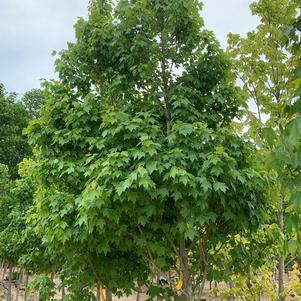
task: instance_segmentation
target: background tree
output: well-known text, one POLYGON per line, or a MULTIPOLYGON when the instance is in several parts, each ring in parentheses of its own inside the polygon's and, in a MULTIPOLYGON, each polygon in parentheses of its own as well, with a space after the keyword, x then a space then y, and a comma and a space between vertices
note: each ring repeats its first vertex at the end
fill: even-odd
POLYGON ((31 118, 36 118, 40 117, 40 110, 42 106, 44 103, 44 96, 42 90, 38 89, 32 89, 24 94, 21 100, 29 114, 31 118))
POLYGON ((7 216, 10 211, 12 199, 11 198, 10 191, 12 187, 12 182, 10 178, 8 167, 2 164, 0 164, 0 188, 1 186, 0 195, 0 210, 1 214, 0 225, 0 231, 4 230, 8 223, 7 220, 7 216))
MULTIPOLYGON (((249 127, 248 134, 254 139, 264 155, 262 161, 266 161, 267 156, 275 149, 275 146, 281 144, 280 134, 281 130, 287 121, 286 106, 293 92, 294 87, 291 83, 291 75, 297 64, 296 57, 292 55, 292 47, 286 47, 283 41, 283 29, 291 24, 296 16, 296 3, 290 0, 280 1, 259 0, 250 5, 252 13, 260 17, 260 23, 256 30, 248 33, 246 38, 242 38, 238 35, 229 34, 229 42, 228 52, 234 61, 233 68, 239 78, 242 82, 244 90, 246 94, 246 99, 250 100, 250 105, 256 107, 256 113, 247 112, 247 119, 245 126, 249 127)), ((276 176, 277 180, 273 190, 275 192, 275 203, 277 210, 277 224, 285 237, 284 222, 284 215, 286 211, 289 192, 286 185, 282 185, 281 179, 282 175, 278 173, 276 176)), ((284 255, 279 256, 279 301, 284 299, 282 293, 284 289, 284 255)))
POLYGON ((28 125, 29 120, 29 116, 24 106, 21 102, 17 100, 17 95, 13 93, 9 94, 5 91, 3 85, 1 85, 0 94, 0 125, 1 123, 0 132, 0 163, 4 164, 8 166, 10 174, 13 179, 17 178, 17 164, 22 161, 22 159, 30 154, 30 148, 27 142, 26 138, 22 133, 23 129, 28 125))
POLYGON ((289 99, 285 110, 287 121, 285 125, 282 129, 280 138, 282 143, 277 146, 272 153, 270 163, 282 176, 283 185, 286 185, 291 192, 290 195, 290 214, 287 218, 286 222, 287 230, 297 239, 291 242, 292 250, 296 250, 297 246, 300 242, 299 230, 300 222, 300 212, 299 207, 300 191, 299 178, 300 170, 299 166, 300 140, 300 130, 301 126, 300 113, 301 87, 301 54, 300 47, 301 43, 300 36, 301 31, 300 8, 301 10, 300 4, 297 0, 295 4, 299 7, 298 15, 294 21, 285 28, 284 33, 285 41, 288 48, 292 53, 297 63, 291 75, 290 80, 294 86, 294 90, 289 99))
MULTIPOLYGON (((37 115, 37 111, 43 100, 42 95, 40 90, 33 90, 25 94, 22 100, 19 100, 17 94, 6 92, 2 83, 0 86, 0 101, 1 105, 0 114, 0 120, 1 124, 0 131, 0 161, 6 165, 0 164, 1 168, 1 193, 0 202, 1 212, 0 235, 0 256, 5 265, 9 266, 9 280, 12 279, 12 268, 19 266, 19 260, 26 252, 28 246, 28 240, 24 239, 25 223, 25 217, 33 198, 33 188, 29 181, 25 173, 21 171, 22 180, 19 178, 18 169, 18 165, 24 157, 29 156, 31 152, 27 139, 23 133, 24 128, 27 127, 29 120, 37 115)), ((11 281, 10 282, 7 299, 11 300, 11 281)))

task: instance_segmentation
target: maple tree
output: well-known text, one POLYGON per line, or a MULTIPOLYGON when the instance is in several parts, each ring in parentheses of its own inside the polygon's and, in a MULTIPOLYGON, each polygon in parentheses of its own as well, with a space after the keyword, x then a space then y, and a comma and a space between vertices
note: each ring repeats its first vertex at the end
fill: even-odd
POLYGON ((256 149, 237 135, 231 126, 231 121, 240 115, 242 96, 235 86, 235 78, 230 71, 230 63, 212 34, 203 28, 203 21, 200 16, 201 4, 195 0, 180 0, 128 1, 122 0, 114 7, 107 1, 91 1, 88 20, 80 19, 76 24, 76 43, 68 43, 68 49, 61 51, 56 61, 56 69, 60 79, 44 83, 46 103, 41 112, 41 118, 32 122, 28 131, 31 143, 35 146, 35 162, 33 174, 38 186, 35 198, 37 230, 51 249, 64 254, 83 270, 90 271, 92 277, 86 284, 104 285, 113 293, 126 293, 140 284, 147 285, 150 298, 160 296, 166 299, 197 300, 201 297, 212 259, 229 236, 245 229, 256 229, 263 219, 267 202, 264 174, 255 160, 256 149), (178 292, 175 288, 178 278, 184 283, 178 292), (154 273, 158 276, 157 284, 149 281, 154 273), (171 278, 166 276, 171 270, 178 276, 171 278))
MULTIPOLYGON (((294 86, 292 82, 292 75, 298 63, 298 59, 294 52, 294 46, 286 44, 284 40, 285 32, 289 33, 296 17, 297 9, 297 3, 291 0, 283 1, 276 1, 260 0, 250 5, 252 13, 260 18, 260 23, 254 31, 248 32, 246 37, 242 38, 238 35, 230 34, 228 52, 234 61, 233 68, 242 83, 247 99, 251 101, 250 106, 255 108, 255 113, 247 110, 247 118, 242 127, 248 129, 247 135, 253 139, 261 151, 261 161, 274 179, 271 190, 273 194, 275 210, 275 220, 283 237, 278 257, 278 274, 279 300, 284 300, 284 278, 285 250, 294 243, 294 234, 290 233, 286 229, 293 219, 291 204, 291 185, 286 181, 282 181, 289 173, 286 167, 278 160, 273 155, 278 148, 277 155, 282 158, 287 157, 287 144, 283 139, 284 128, 288 123, 290 118, 287 113, 288 104, 294 92, 294 86)), ((291 142, 299 139, 296 131, 291 131, 290 138, 291 142)))

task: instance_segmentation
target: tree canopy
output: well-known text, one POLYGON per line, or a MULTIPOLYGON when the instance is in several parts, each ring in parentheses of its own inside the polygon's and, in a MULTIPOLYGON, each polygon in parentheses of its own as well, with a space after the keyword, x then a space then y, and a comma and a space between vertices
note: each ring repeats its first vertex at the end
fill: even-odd
POLYGON ((216 287, 211 291, 221 298, 254 300, 263 295, 271 301, 281 301, 301 288, 298 278, 298 267, 290 261, 299 255, 300 233, 300 149, 301 145, 300 92, 300 17, 296 14, 300 5, 297 0, 258 0, 251 4, 251 12, 260 18, 260 24, 244 37, 234 34, 229 35, 227 51, 223 51, 213 33, 205 29, 201 15, 203 6, 199 0, 90 0, 87 19, 79 18, 74 27, 76 39, 60 52, 54 52, 57 79, 43 81, 41 89, 32 89, 22 96, 7 92, 0 83, 0 258, 8 268, 7 300, 12 301, 12 267, 21 267, 28 274, 37 275, 26 290, 37 290, 41 301, 57 300, 58 290, 62 290, 62 300, 101 300, 105 289, 107 301, 137 292, 137 301, 143 290, 149 300, 198 301, 207 297, 206 281, 224 282, 222 291, 216 287), (277 290, 271 273, 278 267, 278 286, 277 290), (285 266, 296 274, 284 281, 285 266))
POLYGON ((210 261, 229 236, 246 228, 254 229, 263 221, 269 200, 266 196, 264 173, 255 161, 256 148, 237 135, 231 126, 232 119, 240 117, 241 95, 230 69, 230 63, 212 34, 204 29, 200 14, 201 4, 196 0, 158 1, 121 1, 114 8, 107 1, 91 1, 88 20, 81 19, 75 24, 77 42, 68 44, 68 49, 61 52, 56 62, 60 80, 45 82, 46 104, 42 110, 41 118, 32 122, 28 130, 31 142, 35 147, 36 161, 34 175, 39 185, 35 200, 39 230, 45 241, 66 253, 66 245, 71 246, 70 254, 85 254, 85 262, 79 263, 90 269, 89 258, 110 264, 110 270, 102 270, 105 266, 94 268, 95 283, 102 283, 113 291, 130 288, 141 282, 149 287, 149 293, 158 294, 165 298, 179 294, 182 300, 197 300, 202 294, 208 270, 213 268, 210 261), (148 278, 153 272, 162 276, 172 269, 184 283, 183 290, 179 293, 162 284, 152 290, 148 278), (128 283, 112 281, 116 266, 109 263, 121 257, 126 261, 118 259, 121 266, 139 266, 138 272, 134 269, 127 272, 128 283))
POLYGON ((13 93, 9 94, 5 91, 4 87, 1 83, 0 88, 0 125, 1 123, 0 132, 0 163, 8 166, 10 173, 13 178, 17 178, 17 164, 25 157, 29 155, 31 151, 26 138, 22 133, 23 129, 27 127, 30 118, 24 106, 21 102, 17 100, 17 95, 13 93))

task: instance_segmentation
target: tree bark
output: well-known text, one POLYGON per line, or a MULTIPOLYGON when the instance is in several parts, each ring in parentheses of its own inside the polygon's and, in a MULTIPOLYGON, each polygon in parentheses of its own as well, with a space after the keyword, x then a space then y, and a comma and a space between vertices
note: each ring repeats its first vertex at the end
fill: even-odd
POLYGON ((100 286, 97 286, 97 289, 96 300, 99 301, 101 300, 100 293, 100 286))
POLYGON ((284 289, 284 260, 283 256, 280 256, 278 262, 278 300, 280 301, 284 301, 285 299, 283 295, 284 289))
MULTIPOLYGON (((278 301, 284 301, 285 299, 283 295, 284 289, 284 276, 285 272, 284 259, 283 255, 280 255, 278 259, 278 301)), ((284 230, 284 203, 282 199, 280 201, 280 206, 277 219, 277 224, 282 234, 284 230)))
POLYGON ((16 280, 17 281, 16 284, 17 282, 16 291, 16 296, 15 301, 18 301, 19 299, 20 284, 20 279, 16 280))
POLYGON ((180 263, 181 269, 183 276, 183 289, 182 300, 185 301, 191 301, 193 292, 192 287, 192 280, 189 273, 188 264, 188 256, 184 237, 183 236, 180 238, 179 245, 180 263))
POLYGON ((24 301, 27 301, 28 297, 27 288, 29 280, 29 274, 26 274, 25 283, 25 292, 24 301))
POLYGON ((208 263, 206 263, 208 262, 204 263, 204 270, 202 278, 203 278, 202 281, 199 292, 199 298, 201 299, 205 288, 206 280, 208 272, 208 263))
MULTIPOLYGON (((218 288, 218 284, 216 280, 214 283, 214 287, 217 289, 218 288)), ((218 294, 217 296, 217 291, 216 293, 215 291, 214 295, 217 299, 218 294)))
POLYGON ((19 277, 20 283, 23 283, 23 276, 24 272, 23 274, 23 269, 20 268, 19 273, 19 277))
POLYGON ((108 290, 110 289, 106 287, 105 290, 106 301, 112 301, 112 294, 110 290, 108 290))
POLYGON ((12 267, 13 266, 9 265, 9 272, 8 283, 9 281, 8 285, 7 296, 7 301, 12 301, 12 293, 11 295, 12 287, 12 267))
POLYGON ((53 270, 51 273, 51 281, 54 282, 55 272, 53 270))
MULTIPOLYGON (((156 276, 156 284, 158 288, 160 285, 160 273, 158 272, 156 276)), ((157 296, 157 301, 162 301, 162 298, 159 296, 157 296)))
POLYGON ((6 272, 7 272, 7 266, 4 262, 3 268, 2 281, 4 281, 6 272))
POLYGON ((64 300, 65 294, 65 288, 66 287, 62 286, 61 291, 61 299, 64 300))
POLYGON ((137 294, 136 301, 140 301, 140 290, 138 290, 137 294))

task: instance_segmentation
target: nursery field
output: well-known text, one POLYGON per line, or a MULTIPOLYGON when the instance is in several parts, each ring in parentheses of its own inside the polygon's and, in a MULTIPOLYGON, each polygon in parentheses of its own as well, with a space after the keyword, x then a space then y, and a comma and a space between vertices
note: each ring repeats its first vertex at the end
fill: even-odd
MULTIPOLYGON (((15 301, 39 301, 41 296, 36 292, 28 290, 32 281, 34 281, 34 276, 26 277, 21 270, 19 275, 16 280, 8 281, 9 276, 8 271, 5 267, 0 270, 1 274, 0 287, 0 301, 6 301, 8 298, 8 291, 11 290, 11 299, 15 301)), ((231 295, 229 290, 233 289, 233 284, 211 282, 207 281, 205 285, 203 296, 201 300, 207 301, 236 300, 244 300, 244 298, 234 298, 235 294, 231 295)), ((264 277, 261 279, 254 279, 254 284, 252 281, 251 287, 246 283, 239 287, 240 291, 247 290, 257 301, 269 301, 269 295, 273 289, 277 287, 277 280, 272 277, 268 280, 270 287, 268 288, 267 283, 256 283, 256 281, 264 281, 264 277)), ((292 301, 299 300, 298 294, 294 290, 299 288, 299 274, 296 268, 284 275, 284 281, 287 287, 290 287, 287 300, 292 301)), ((122 297, 112 295, 112 301, 146 301, 149 297, 147 294, 147 288, 145 287, 140 288, 140 293, 134 292, 130 295, 122 297)), ((53 296, 56 300, 64 300, 64 296, 67 294, 66 288, 62 289, 56 291, 53 296)), ((54 283, 59 284, 60 280, 58 277, 49 275, 50 278, 53 278, 54 283)), ((97 299, 97 294, 95 290, 92 291, 97 299)), ((244 293, 240 296, 245 296, 248 294, 244 293)))
MULTIPOLYGON (((14 281, 12 287, 12 300, 18 301, 39 301, 39 294, 34 292, 32 293, 26 293, 27 297, 25 297, 25 283, 21 283, 18 289, 17 285, 17 281, 14 281)), ((141 292, 137 297, 137 293, 130 295, 132 296, 118 298, 117 296, 112 296, 112 301, 146 301, 148 297, 147 297, 146 293, 141 292)), ((9 280, 0 280, 0 301, 7 301, 7 293, 9 285, 9 280)), ((210 291, 209 283, 207 283, 205 289, 204 299, 208 301, 220 300, 220 298, 216 296, 212 293, 210 291)), ((57 292, 54 297, 58 300, 62 300, 62 292, 57 292)), ((219 284, 220 289, 224 289, 226 284, 219 284)), ((267 301, 263 296, 260 301, 267 301)), ((96 292, 94 292, 94 293, 96 297, 96 292)))
MULTIPOLYGON (((39 301, 39 294, 36 292, 31 292, 25 293, 25 281, 17 282, 19 281, 13 281, 12 288, 12 300, 18 301, 39 301)), ((142 292, 138 294, 136 293, 126 297, 122 297, 112 296, 112 301, 145 301, 149 298, 146 293, 142 292)), ((224 300, 220 298, 219 293, 212 292, 210 288, 210 284, 208 281, 205 286, 204 297, 201 299, 208 301, 217 301, 224 300)), ((9 280, 0 280, 0 301, 7 301, 7 295, 9 284, 9 280)), ((215 287, 218 287, 219 291, 224 292, 228 289, 227 283, 220 283, 215 287)), ((270 301, 267 297, 261 294, 257 296, 257 300, 262 301, 270 301)), ((62 292, 56 292, 55 296, 56 300, 63 300, 62 292)), ((285 275, 285 282, 288 284, 290 280, 288 275, 285 275)), ((288 300, 290 301, 299 300, 290 295, 288 300)), ((225 300, 232 300, 228 296, 225 300)), ((60 279, 56 279, 53 281, 58 282, 60 279)), ((5 278, 7 279, 8 275, 5 274, 5 278)), ((33 277, 30 277, 29 282, 31 281, 33 277)), ((97 293, 94 291, 95 297, 97 293)), ((1 271, 3 276, 3 269, 2 271, 1 271)))
POLYGON ((244 35, 229 33, 226 50, 222 48, 214 33, 206 29, 203 18, 203 4, 198 0, 90 0, 87 18, 78 18, 74 26, 75 40, 66 44, 66 49, 54 53, 57 79, 43 79, 40 89, 33 89, 21 95, 8 91, 0 82, 0 267, 0 300, 13 301, 223 301, 301 301, 301 58, 301 0, 254 0, 250 5, 250 13, 258 22, 258 26, 244 35))

